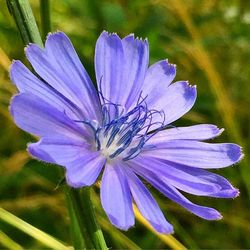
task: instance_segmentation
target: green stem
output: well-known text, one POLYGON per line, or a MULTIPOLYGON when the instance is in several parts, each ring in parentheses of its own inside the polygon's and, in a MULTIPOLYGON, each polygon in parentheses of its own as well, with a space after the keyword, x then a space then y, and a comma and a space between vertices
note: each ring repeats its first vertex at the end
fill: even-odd
POLYGON ((77 202, 78 199, 74 196, 71 193, 68 186, 65 189, 66 198, 68 207, 68 212, 70 219, 70 227, 71 235, 73 243, 74 249, 86 249, 85 231, 83 235, 81 228, 82 228, 82 225, 78 224, 83 222, 82 221, 80 217, 80 214, 78 213, 77 202))
MULTIPOLYGON (((102 232, 96 220, 94 211, 93 206, 90 199, 90 188, 85 188, 81 190, 77 189, 72 189, 68 187, 66 192, 67 196, 69 210, 69 214, 71 218, 72 231, 77 234, 73 236, 75 241, 74 244, 76 249, 82 248, 93 249, 93 248, 97 249, 106 250, 107 248, 102 232)), ((31 8, 29 4, 28 0, 6 0, 8 7, 10 12, 13 16, 22 38, 25 45, 29 43, 35 43, 42 47, 43 45, 41 37, 31 8)), ((44 16, 44 20, 48 25, 50 18, 44 16)), ((49 8, 48 4, 45 4, 44 8, 49 8)), ((49 16, 49 11, 48 13, 44 14, 49 16)), ((46 26, 47 28, 50 26, 46 26)))
POLYGON ((50 0, 40 0, 40 9, 41 23, 42 35, 43 39, 45 39, 47 35, 51 30, 51 26, 50 11, 50 0))
POLYGON ((67 194, 71 201, 72 207, 74 211, 74 213, 79 224, 79 227, 81 231, 81 233, 84 237, 85 241, 85 245, 87 249, 96 249, 107 250, 107 247, 101 230, 96 220, 94 209, 90 198, 90 187, 86 187, 82 189, 81 190, 68 188, 68 192, 67 194))
POLYGON ((39 46, 43 46, 43 45, 37 25, 35 21, 35 19, 30 6, 28 0, 6 0, 8 8, 15 21, 21 35, 23 41, 26 46, 29 43, 35 43, 39 45, 39 46))

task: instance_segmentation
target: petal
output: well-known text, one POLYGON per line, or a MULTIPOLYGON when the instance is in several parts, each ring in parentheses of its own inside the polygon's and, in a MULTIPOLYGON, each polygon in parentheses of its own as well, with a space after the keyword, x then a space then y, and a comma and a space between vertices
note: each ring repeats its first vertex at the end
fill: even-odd
POLYGON ((221 198, 234 198, 238 196, 240 194, 239 193, 238 189, 234 188, 228 180, 221 176, 207 171, 202 169, 195 168, 191 168, 186 166, 180 165, 178 165, 178 168, 185 172, 203 180, 214 184, 218 186, 220 186, 220 190, 217 192, 206 195, 207 196, 221 198))
POLYGON ((132 206, 132 198, 126 177, 123 172, 122 166, 117 165, 111 165, 107 163, 103 174, 101 186, 101 201, 102 205, 112 224, 119 228, 123 230, 127 230, 134 225, 134 216, 132 206))
POLYGON ((99 90, 102 94, 105 99, 112 103, 119 104, 121 98, 123 86, 123 70, 122 70, 124 62, 124 54, 121 39, 115 34, 108 34, 108 32, 103 32, 100 36, 97 41, 95 51, 95 66, 96 78, 99 90))
POLYGON ((66 166, 67 171, 66 174, 66 179, 68 184, 73 187, 78 188, 85 186, 89 186, 93 184, 95 182, 99 175, 106 161, 104 157, 100 155, 100 152, 92 152, 90 151, 85 153, 80 156, 75 160, 66 166))
POLYGON ((193 213, 202 218, 209 220, 217 220, 222 218, 221 214, 216 210, 212 208, 207 207, 194 204, 181 194, 177 189, 163 181, 152 172, 138 165, 133 164, 133 166, 131 163, 131 166, 135 172, 141 176, 150 183, 157 189, 166 196, 170 199, 179 204, 185 208, 192 213, 193 213))
POLYGON ((73 162, 83 155, 87 154, 89 153, 91 149, 91 145, 82 140, 78 140, 70 138, 71 139, 65 138, 67 139, 59 138, 43 138, 36 143, 32 143, 28 145, 28 152, 33 156, 38 159, 51 163, 55 163, 62 166, 66 167, 69 164, 73 162))
POLYGON ((10 75, 11 79, 16 85, 18 89, 21 93, 29 93, 34 95, 40 98, 62 112, 65 112, 69 116, 74 119, 83 120, 83 114, 76 105, 48 84, 39 79, 26 67, 19 61, 13 61, 10 70, 10 75))
POLYGON ((192 175, 186 172, 179 168, 177 164, 170 162, 165 161, 161 161, 155 158, 151 157, 139 157, 134 161, 139 162, 136 164, 142 165, 142 167, 151 171, 165 182, 168 183, 177 188, 191 194, 208 196, 219 191, 220 191, 220 186, 215 183, 210 182, 198 177, 192 175))
POLYGON ((173 233, 173 226, 167 222, 163 214, 155 200, 148 190, 139 179, 129 168, 125 168, 126 174, 127 175, 130 188, 133 197, 141 213, 150 223, 155 229, 157 231, 161 233, 165 233, 168 234, 173 233))
MULTIPOLYGON (((165 116, 164 124, 166 125, 171 123, 178 119, 190 110, 194 104, 196 99, 196 86, 191 86, 187 83, 189 82, 181 81, 170 85, 164 92, 163 88, 161 97, 157 96, 148 100, 146 100, 148 108, 160 111, 164 111, 164 118, 165 116)), ((162 117, 159 122, 163 122, 163 121, 162 117)), ((153 122, 158 122, 157 120, 153 122)))
POLYGON ((143 152, 143 154, 157 158, 197 168, 221 168, 229 166, 238 162, 242 159, 243 155, 241 151, 241 147, 235 144, 229 143, 218 143, 214 144, 195 141, 185 140, 171 140, 164 143, 154 144, 156 146, 150 150, 143 152))
POLYGON ((166 185, 166 183, 162 183, 158 178, 159 183, 152 183, 156 188, 170 199, 179 204, 185 208, 189 211, 202 218, 208 220, 218 220, 222 218, 222 215, 216 210, 212 208, 198 205, 193 203, 190 201, 185 197, 175 188, 169 185, 166 185))
POLYGON ((32 66, 40 77, 64 96, 73 102, 83 111, 85 118, 99 120, 101 116, 100 111, 100 105, 97 93, 86 71, 82 65, 68 37, 63 32, 57 32, 48 36, 45 45, 45 49, 40 48, 34 44, 30 44, 26 49, 26 55, 32 66))
POLYGON ((224 198, 232 198, 236 197, 239 193, 237 189, 236 189, 223 177, 198 168, 191 168, 187 166, 182 165, 167 161, 156 159, 152 157, 140 157, 139 155, 135 161, 144 168, 151 171, 165 182, 181 190, 195 195, 215 197, 224 198))
POLYGON ((146 74, 142 89, 142 95, 143 97, 147 97, 146 100, 148 102, 153 102, 158 99, 163 97, 164 95, 167 91, 169 86, 174 79, 176 74, 176 66, 172 64, 168 63, 168 61, 166 60, 162 60, 150 66, 147 71, 146 74))
POLYGON ((82 139, 87 137, 86 131, 82 129, 75 123, 70 119, 68 118, 66 114, 53 107, 46 103, 41 99, 33 95, 22 93, 13 97, 10 108, 11 113, 17 126, 30 133, 41 137, 62 138, 82 139))
POLYGON ((180 193, 177 189, 172 186, 168 185, 160 180, 156 179, 152 181, 153 178, 150 180, 152 185, 154 186, 161 192, 170 199, 179 204, 185 208, 192 213, 204 219, 209 220, 218 220, 222 218, 222 215, 216 210, 212 208, 198 205, 193 203, 190 201, 180 193))
POLYGON ((206 140, 211 139, 218 136, 222 133, 224 129, 219 129, 217 126, 209 124, 199 124, 201 125, 197 125, 186 127, 179 127, 167 129, 159 132, 150 139, 150 143, 156 144, 165 142, 169 140, 178 140, 176 139, 183 140, 206 140))
POLYGON ((91 151, 91 145, 85 143, 80 141, 65 139, 67 140, 59 139, 55 140, 53 139, 44 138, 39 141, 40 142, 29 144, 28 149, 29 153, 35 157, 39 159, 50 163, 54 163, 66 167, 66 180, 69 185, 73 187, 78 188, 91 185, 95 182, 101 171, 104 165, 106 160, 102 157, 98 151, 91 151))
POLYGON ((97 40, 95 54, 95 68, 98 87, 100 91, 109 102, 121 105, 127 109, 127 110, 138 100, 148 65, 149 56, 148 45, 147 41, 143 41, 139 39, 135 39, 133 35, 130 35, 121 40, 116 34, 110 34, 107 32, 103 32, 97 40))
POLYGON ((141 39, 135 38, 133 34, 132 34, 122 39, 122 43, 125 57, 125 61, 123 64, 124 78, 123 87, 123 91, 121 94, 122 98, 121 103, 126 103, 125 108, 129 110, 131 106, 137 102, 141 92, 145 77, 148 68, 149 56, 149 51, 148 44, 147 40, 143 40, 141 39))

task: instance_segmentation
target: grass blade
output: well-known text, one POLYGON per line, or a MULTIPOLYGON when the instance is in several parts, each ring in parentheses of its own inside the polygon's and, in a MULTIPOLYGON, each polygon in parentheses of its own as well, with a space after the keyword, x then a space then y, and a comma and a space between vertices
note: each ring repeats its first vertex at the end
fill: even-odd
POLYGON ((67 246, 66 246, 56 239, 48 234, 42 231, 31 225, 2 208, 0 208, 0 220, 4 221, 5 222, 22 231, 40 242, 45 246, 49 247, 56 250, 67 250, 71 249, 67 246))
POLYGON ((5 232, 0 231, 0 241, 1 245, 9 249, 16 250, 21 250, 23 249, 19 244, 14 241, 8 236, 4 233, 5 232))

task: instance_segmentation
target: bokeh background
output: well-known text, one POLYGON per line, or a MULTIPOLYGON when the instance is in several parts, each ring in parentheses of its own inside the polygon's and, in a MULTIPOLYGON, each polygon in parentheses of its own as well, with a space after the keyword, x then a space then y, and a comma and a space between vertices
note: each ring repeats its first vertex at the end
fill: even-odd
MULTIPOLYGON (((248 159, 250 122, 249 110, 250 104, 250 6, 248 0, 144 0, 86 0, 82 1, 72 0, 52 1, 51 2, 51 13, 52 31, 62 30, 70 37, 82 61, 94 80, 93 59, 95 42, 101 31, 105 29, 123 36, 133 32, 138 37, 148 38, 150 46, 150 62, 153 63, 161 59, 168 58, 170 62, 177 64, 177 80, 187 79, 198 87, 198 99, 192 110, 174 125, 189 125, 201 123, 212 123, 225 128, 225 132, 214 142, 233 142, 242 145, 246 155, 243 161, 235 166, 215 172, 219 173, 230 179, 233 184, 240 189, 241 195, 234 200, 213 199, 189 196, 192 201, 217 208, 224 216, 223 220, 213 222, 200 219, 167 199, 149 187, 158 201, 167 218, 175 227, 174 237, 188 248, 229 249, 250 248, 250 167, 248 159)), ((19 59, 28 64, 24 56, 23 44, 14 22, 6 6, 5 1, 1 0, 0 5, 0 206, 38 228, 62 241, 67 245, 72 245, 69 222, 63 187, 57 184, 61 181, 59 167, 42 163, 31 159, 25 151, 27 143, 36 139, 17 128, 13 122, 8 111, 9 100, 16 90, 9 80, 8 70, 12 59, 19 59)), ((95 188, 92 197, 96 204, 99 219, 109 246, 116 248, 136 248, 135 244, 141 248, 154 249, 161 249, 170 247, 154 233, 137 221, 136 226, 127 232, 120 232, 110 225, 99 204, 98 188, 95 188)), ((8 237, 24 248, 46 248, 40 243, 18 229, 0 220, 0 247, 6 247, 4 240, 8 237)), ((39 0, 31 0, 31 5, 40 29, 41 28, 39 0)))

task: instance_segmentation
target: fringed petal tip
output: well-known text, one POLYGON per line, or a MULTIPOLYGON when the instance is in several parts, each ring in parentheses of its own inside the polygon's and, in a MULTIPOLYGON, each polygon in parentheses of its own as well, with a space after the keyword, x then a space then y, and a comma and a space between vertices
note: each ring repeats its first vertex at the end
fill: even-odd
POLYGON ((28 43, 24 48, 24 52, 25 54, 27 59, 29 60, 28 55, 29 52, 32 51, 36 51, 37 49, 43 51, 45 50, 45 48, 40 46, 40 45, 33 43, 28 43))
POLYGON ((219 128, 218 126, 214 125, 211 124, 210 127, 211 131, 214 136, 210 138, 207 139, 213 139, 221 135, 225 130, 224 128, 219 128))
MULTIPOLYGON (((56 32, 49 32, 46 37, 45 42, 46 45, 46 41, 50 38, 55 36, 59 36, 63 38, 69 39, 67 35, 63 32, 59 30, 54 31, 56 32)), ((44 48, 36 44, 32 43, 28 43, 24 48, 25 54, 26 52, 26 51, 29 47, 34 45, 42 49, 44 49, 44 48)))
POLYGON ((45 47, 42 47, 38 45, 33 43, 29 43, 24 47, 24 51, 27 56, 27 54, 29 51, 30 50, 35 47, 35 48, 39 48, 43 50, 45 50, 46 46, 46 43, 51 39, 53 39, 57 37, 62 39, 66 39, 71 43, 67 35, 63 32, 58 30, 58 31, 53 32, 49 32, 46 37, 45 43, 45 47))
POLYGON ((187 80, 182 80, 178 81, 172 84, 178 83, 182 83, 183 86, 197 88, 197 85, 193 85, 187 80))
POLYGON ((9 67, 9 76, 13 85, 14 85, 18 88, 19 75, 24 73, 23 72, 25 71, 25 67, 23 63, 19 60, 12 60, 12 62, 10 66, 9 67))
POLYGON ((63 41, 63 40, 67 40, 67 42, 71 44, 71 42, 67 35, 64 32, 60 31, 55 31, 57 32, 52 32, 48 33, 47 38, 46 36, 45 47, 46 47, 48 42, 50 41, 48 40, 55 39, 59 39, 63 41))
POLYGON ((145 39, 140 37, 134 37, 136 36, 132 33, 130 34, 123 39, 127 38, 131 38, 133 40, 141 42, 148 44, 148 40, 146 37, 145 39))
POLYGON ((223 218, 222 214, 219 213, 218 217, 212 220, 216 220, 217 221, 223 219, 223 218))
POLYGON ((14 68, 15 68, 17 64, 21 63, 20 60, 14 60, 16 59, 12 60, 11 64, 9 65, 9 69, 8 73, 9 71, 9 76, 13 84, 16 85, 14 81, 13 80, 12 72, 14 68))
POLYGON ((189 84, 186 86, 196 90, 197 89, 197 85, 191 85, 187 80, 187 84, 189 84))
POLYGON ((22 78, 25 74, 26 76, 28 71, 31 75, 32 74, 20 60, 12 60, 12 62, 10 66, 9 67, 9 76, 11 80, 12 83, 16 86, 20 93, 21 92, 19 88, 20 84, 20 82, 24 82, 23 78, 22 78))
POLYGON ((49 32, 46 37, 46 40, 51 36, 57 35, 65 37, 67 37, 67 35, 63 32, 59 30, 54 31, 56 32, 49 32))
POLYGON ((216 198, 222 198, 233 199, 238 197, 240 193, 239 190, 233 187, 223 190, 220 191, 216 193, 211 193, 213 194, 209 195, 208 196, 216 198))
POLYGON ((29 43, 24 49, 24 50, 26 57, 29 61, 30 62, 31 62, 30 57, 30 55, 34 53, 35 54, 39 54, 39 52, 44 52, 45 50, 45 48, 43 48, 38 45, 33 43, 29 43))
POLYGON ((177 65, 173 63, 169 63, 167 58, 166 61, 168 63, 169 67, 172 67, 170 68, 174 69, 176 75, 176 71, 177 65))
POLYGON ((103 36, 108 37, 113 36, 117 37, 121 40, 125 39, 126 38, 131 38, 133 40, 140 41, 138 42, 143 42, 147 44, 148 44, 148 40, 146 37, 145 39, 141 37, 135 37, 134 33, 131 33, 122 39, 120 37, 116 32, 109 32, 105 30, 101 33, 100 37, 103 36))
MULTIPOLYGON (((45 44, 45 48, 46 46, 46 44, 48 40, 53 39, 56 37, 58 37, 62 39, 66 39, 69 40, 68 36, 63 32, 58 30, 58 31, 53 32, 49 32, 46 37, 45 44)), ((24 51, 26 55, 29 50, 32 50, 32 47, 40 48, 41 49, 46 49, 44 48, 39 46, 39 45, 33 43, 29 43, 24 47, 24 51)))
POLYGON ((217 126, 218 131, 217 136, 219 136, 226 130, 223 128, 219 129, 217 126))
POLYGON ((241 151, 240 149, 241 154, 239 158, 238 162, 235 163, 237 163, 241 161, 245 156, 244 152, 243 154, 243 149, 244 148, 240 147, 241 151))
POLYGON ((106 37, 104 38, 111 37, 115 37, 119 38, 120 41, 121 39, 116 32, 109 32, 105 30, 100 34, 99 38, 100 37, 106 37))
POLYGON ((180 83, 178 84, 181 84, 183 86, 184 96, 185 97, 188 99, 191 97, 189 96, 193 96, 194 101, 196 100, 197 94, 197 85, 192 85, 188 82, 190 81, 179 81, 175 83, 172 84, 180 83))
POLYGON ((230 198, 237 198, 240 194, 240 193, 239 189, 235 188, 234 187, 234 191, 232 193, 232 197, 230 198))
POLYGON ((210 140, 215 138, 221 135, 225 130, 224 128, 220 128, 215 125, 211 125, 210 128, 213 135, 214 136, 210 136, 212 137, 205 140, 210 140))
POLYGON ((221 213, 216 210, 212 208, 207 208, 207 212, 206 216, 203 217, 199 215, 199 217, 203 218, 203 219, 212 221, 213 220, 221 220, 223 217, 221 213))
POLYGON ((239 163, 244 157, 245 156, 243 152, 243 148, 240 146, 236 144, 232 144, 234 143, 230 144, 232 149, 228 150, 228 157, 233 161, 233 165, 231 166, 233 166, 239 163))

